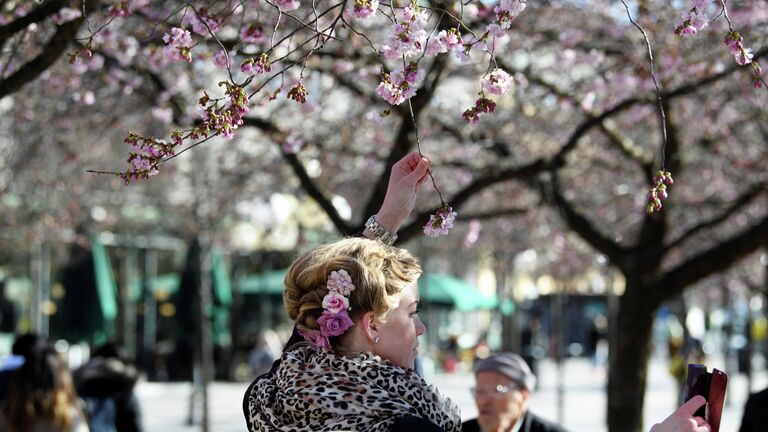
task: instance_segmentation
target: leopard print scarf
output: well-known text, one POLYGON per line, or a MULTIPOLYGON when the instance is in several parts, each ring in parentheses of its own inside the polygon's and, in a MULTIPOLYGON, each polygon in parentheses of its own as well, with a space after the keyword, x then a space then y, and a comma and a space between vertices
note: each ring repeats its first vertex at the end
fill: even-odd
POLYGON ((420 416, 439 426, 447 432, 460 432, 461 422, 458 408, 448 399, 441 396, 433 386, 428 386, 418 374, 411 370, 403 369, 369 353, 348 357, 311 346, 304 345, 284 353, 277 369, 256 379, 245 394, 244 409, 249 432, 282 430, 301 431, 356 431, 389 432, 396 419, 406 415, 420 416))

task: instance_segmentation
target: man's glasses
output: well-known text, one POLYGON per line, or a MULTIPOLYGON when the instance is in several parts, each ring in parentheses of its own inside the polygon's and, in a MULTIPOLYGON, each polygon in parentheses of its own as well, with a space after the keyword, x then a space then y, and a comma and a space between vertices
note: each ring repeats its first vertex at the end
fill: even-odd
POLYGON ((471 387, 470 391, 474 397, 478 397, 487 395, 492 396, 501 396, 507 393, 515 387, 511 388, 507 386, 501 385, 496 386, 491 388, 485 387, 471 387))

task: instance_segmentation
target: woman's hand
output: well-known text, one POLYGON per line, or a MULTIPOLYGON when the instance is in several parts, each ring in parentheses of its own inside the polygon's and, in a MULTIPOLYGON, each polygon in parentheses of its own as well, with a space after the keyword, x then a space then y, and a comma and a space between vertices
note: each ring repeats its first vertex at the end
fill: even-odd
POLYGON ((418 192, 421 186, 429 177, 429 160, 423 157, 417 152, 412 152, 401 159, 393 165, 390 175, 387 191, 381 207, 376 216, 376 220, 380 225, 395 233, 405 221, 414 208, 418 192))
POLYGON ((698 394, 692 398, 680 407, 661 423, 654 425, 649 432, 710 432, 710 427, 704 419, 698 416, 694 417, 694 413, 700 408, 706 404, 706 399, 698 394))

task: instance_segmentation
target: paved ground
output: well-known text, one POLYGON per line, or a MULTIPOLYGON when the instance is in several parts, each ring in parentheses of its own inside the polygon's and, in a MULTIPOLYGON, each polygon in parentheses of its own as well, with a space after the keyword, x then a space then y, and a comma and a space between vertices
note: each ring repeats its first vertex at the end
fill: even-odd
MULTIPOLYGON (((543 362, 540 367, 540 387, 533 397, 532 403, 533 411, 546 418, 559 421, 574 432, 605 432, 605 379, 603 371, 592 368, 588 361, 581 359, 568 360, 563 369, 564 385, 562 418, 558 418, 557 370, 552 362, 543 362)), ((190 384, 141 383, 137 390, 145 417, 144 421, 147 432, 189 432, 201 430, 200 424, 187 425, 190 384)), ((216 383, 211 385, 211 432, 232 432, 245 430, 245 424, 241 408, 242 399, 247 383, 216 383)), ((644 413, 645 429, 649 429, 653 423, 661 420, 676 407, 676 386, 666 370, 666 363, 662 360, 653 360, 651 364, 644 413)), ((443 394, 451 398, 462 408, 462 418, 471 418, 476 415, 476 409, 468 390, 473 383, 472 376, 464 372, 450 375, 437 375, 434 381, 443 394)), ((733 374, 729 384, 721 429, 722 432, 737 432, 741 417, 743 406, 747 393, 745 376, 733 374)), ((753 381, 753 391, 768 386, 768 375, 760 372, 753 381)), ((710 366, 719 367, 715 362, 710 362, 710 366)))

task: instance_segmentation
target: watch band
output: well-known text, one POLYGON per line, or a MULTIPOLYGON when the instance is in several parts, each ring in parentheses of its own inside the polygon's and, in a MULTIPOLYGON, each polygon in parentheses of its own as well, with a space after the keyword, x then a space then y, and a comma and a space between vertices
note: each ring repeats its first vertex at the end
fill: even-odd
POLYGON ((389 245, 393 245, 398 238, 397 234, 390 231, 378 223, 375 218, 375 215, 371 215, 365 224, 365 226, 374 236, 378 238, 383 242, 389 245))

